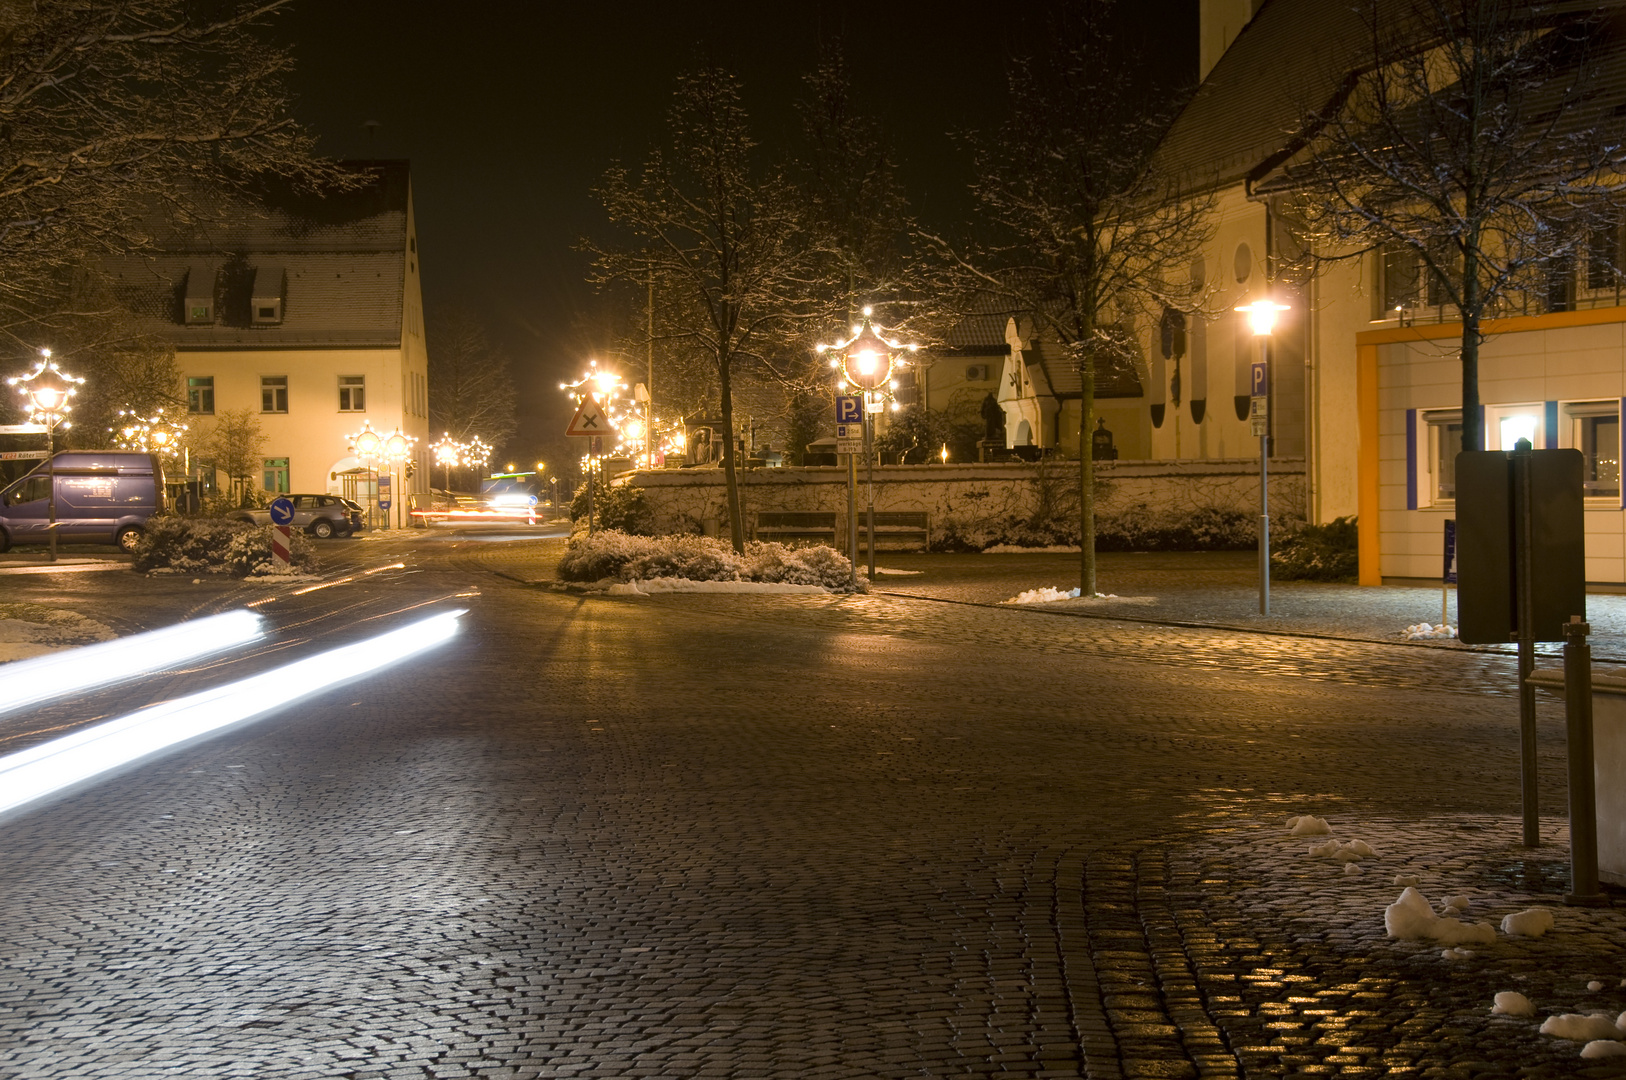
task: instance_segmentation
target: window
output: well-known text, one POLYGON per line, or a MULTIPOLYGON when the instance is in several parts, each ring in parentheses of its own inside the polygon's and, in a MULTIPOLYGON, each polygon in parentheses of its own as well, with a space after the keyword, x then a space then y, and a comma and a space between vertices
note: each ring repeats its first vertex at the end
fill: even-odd
POLYGON ((212 415, 215 411, 214 388, 214 377, 187 377, 188 412, 194 414, 212 415))
POLYGON ((273 459, 264 459, 263 472, 263 489, 269 493, 286 494, 289 490, 289 458, 275 458, 273 459))
POLYGON ((1543 421, 1544 406, 1539 403, 1517 405, 1486 407, 1486 449, 1512 451, 1520 439, 1528 439, 1532 447, 1537 449, 1545 447, 1545 425, 1543 421))
POLYGON ((1434 504, 1455 501, 1455 460, 1462 447, 1462 427, 1460 411, 1426 413, 1428 449, 1428 481, 1429 501, 1434 504))
POLYGON ((1621 232, 1619 225, 1610 225, 1592 231, 1587 237, 1585 286, 1588 291, 1613 291, 1618 283, 1619 269, 1622 265, 1621 232))
POLYGON ((1570 419, 1571 445, 1583 454, 1583 483, 1585 497, 1618 499, 1621 493, 1620 478, 1621 431, 1619 405, 1617 401, 1581 402, 1566 405, 1565 410, 1570 419))
POLYGON ((28 478, 21 482, 6 495, 4 503, 8 506, 15 506, 31 502, 47 500, 49 493, 49 475, 39 474, 28 478))
POLYGON ((288 380, 286 376, 261 376, 262 413, 288 413, 288 380))
POLYGON ((339 410, 346 412, 361 412, 366 410, 365 397, 365 376, 339 376, 339 410))

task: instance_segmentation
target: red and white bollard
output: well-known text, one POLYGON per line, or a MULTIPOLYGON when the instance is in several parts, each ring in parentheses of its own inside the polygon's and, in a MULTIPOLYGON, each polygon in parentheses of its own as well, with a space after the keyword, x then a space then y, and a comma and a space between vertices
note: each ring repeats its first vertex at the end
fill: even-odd
POLYGON ((288 573, 291 569, 290 547, 291 543, 291 531, 289 526, 283 525, 274 525, 271 530, 271 543, 273 558, 273 570, 277 573, 288 573))

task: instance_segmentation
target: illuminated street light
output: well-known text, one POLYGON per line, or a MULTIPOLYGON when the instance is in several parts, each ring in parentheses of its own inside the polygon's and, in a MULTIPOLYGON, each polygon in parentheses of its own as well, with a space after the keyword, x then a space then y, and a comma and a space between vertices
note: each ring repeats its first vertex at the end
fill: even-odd
POLYGON ((392 466, 392 475, 399 471, 401 482, 397 488, 392 478, 392 486, 396 488, 392 495, 398 521, 403 527, 405 523, 405 485, 406 477, 403 463, 412 457, 413 444, 417 441, 415 437, 405 434, 398 425, 393 432, 382 440, 381 454, 392 466))
POLYGON ((1279 304, 1267 298, 1237 307, 1236 311, 1246 315, 1253 334, 1260 342, 1260 362, 1250 380, 1251 405, 1250 412, 1255 434, 1259 437, 1260 454, 1261 510, 1259 522, 1259 609, 1262 615, 1269 615, 1270 552, 1268 490, 1268 461, 1269 439, 1268 430, 1270 341, 1278 313, 1289 309, 1289 305, 1279 304))
POLYGON ((360 432, 348 436, 353 454, 361 461, 373 478, 372 492, 368 505, 368 528, 373 526, 372 512, 378 500, 376 468, 371 464, 381 457, 383 441, 380 435, 370 427, 370 420, 365 420, 360 432))
POLYGON ((34 369, 26 375, 7 378, 7 384, 17 388, 29 406, 29 422, 43 425, 47 434, 48 516, 49 558, 54 563, 57 558, 57 539, 54 470, 54 432, 59 426, 66 429, 72 426, 66 417, 72 408, 72 400, 85 380, 64 372, 52 358, 50 349, 42 348, 34 369))
MULTIPOLYGON (((894 369, 907 364, 898 354, 916 352, 920 346, 882 337, 871 324, 872 308, 866 306, 862 311, 863 321, 852 329, 853 337, 843 342, 815 346, 819 354, 831 353, 831 366, 839 371, 838 384, 843 389, 850 385, 864 391, 863 429, 867 476, 868 570, 871 582, 875 577, 875 565, 873 451, 874 425, 873 414, 881 412, 899 383, 894 379, 894 369)), ((852 493, 856 472, 849 467, 849 520, 854 520, 856 515, 852 493)), ((853 559, 856 568, 856 527, 850 532, 853 559)))

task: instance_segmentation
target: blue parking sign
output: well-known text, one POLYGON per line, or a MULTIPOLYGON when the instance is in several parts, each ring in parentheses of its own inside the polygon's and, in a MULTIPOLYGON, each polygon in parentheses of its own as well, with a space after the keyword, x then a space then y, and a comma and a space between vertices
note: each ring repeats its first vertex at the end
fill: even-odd
POLYGON ((836 401, 836 424, 858 424, 863 422, 863 407, 862 398, 858 396, 837 396, 836 401))
POLYGON ((1250 379, 1250 396, 1255 397, 1268 396, 1268 364, 1263 361, 1256 361, 1251 364, 1250 379))

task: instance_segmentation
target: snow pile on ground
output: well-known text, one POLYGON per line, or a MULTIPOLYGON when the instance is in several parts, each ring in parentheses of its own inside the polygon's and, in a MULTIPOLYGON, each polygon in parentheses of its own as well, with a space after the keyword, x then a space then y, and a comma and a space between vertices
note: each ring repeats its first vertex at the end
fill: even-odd
POLYGON ((1540 1026, 1540 1033, 1576 1042, 1590 1042, 1596 1040, 1619 1040, 1623 1035, 1614 1018, 1602 1013, 1588 1014, 1565 1014, 1548 1017, 1540 1026))
MULTIPOLYGON (((1038 589, 1025 591, 1012 598, 1002 601, 1003 604, 1012 605, 1041 604, 1081 598, 1082 592, 1080 588, 1069 590, 1062 590, 1047 587, 1038 589)), ((1114 600, 1119 599, 1115 594, 1094 593, 1092 600, 1114 600)))
POLYGON ((1404 638, 1408 640, 1441 639, 1448 639, 1455 638, 1457 633, 1456 628, 1447 624, 1432 625, 1426 622, 1407 627, 1403 634, 1404 638))
POLYGON ((1580 1053, 1581 1058, 1602 1058, 1626 1056, 1626 1044, 1619 1041, 1605 1040, 1588 1041, 1580 1053))
POLYGON ((0 662, 23 659, 59 650, 113 639, 117 635, 111 627, 73 612, 30 603, 0 603, 0 662))
POLYGON ((782 594, 827 594, 831 591, 821 586, 773 582, 731 581, 699 581, 686 578, 660 577, 641 581, 610 584, 605 591, 610 595, 645 596, 657 593, 729 593, 782 594))
POLYGON ((1075 588, 1069 591, 1064 591, 1048 587, 1025 591, 1003 602, 1007 604, 1029 604, 1046 603, 1068 599, 1075 599, 1081 597, 1081 588, 1075 588))
POLYGON ((1310 846, 1308 853, 1311 857, 1324 858, 1351 864, 1358 862, 1362 859, 1375 857, 1376 851, 1363 841, 1342 842, 1335 839, 1330 839, 1324 843, 1310 846))
POLYGON ((1496 994, 1493 1001, 1492 1014, 1522 1017, 1533 1017, 1536 1009, 1526 996, 1520 993, 1511 991, 1504 991, 1496 994))
POLYGON ((1503 932, 1510 935, 1528 937, 1540 937, 1553 928, 1554 920, 1551 910, 1537 907, 1505 916, 1501 924, 1503 932))
POLYGON ((1469 924, 1457 919, 1437 915, 1425 897, 1415 887, 1407 887, 1396 902, 1385 908, 1384 924, 1389 937, 1402 940, 1431 940, 1450 945, 1493 943, 1496 938, 1494 926, 1484 922, 1469 924))
POLYGON ((983 549, 983 554, 1025 554, 1048 553, 1078 553, 1082 550, 1078 546, 1056 545, 1028 547, 1006 544, 999 544, 983 549))
POLYGON ((1331 831, 1329 824, 1325 819, 1309 815, 1302 815, 1288 818, 1286 823, 1292 836, 1328 835, 1331 831))
POLYGON ((880 567, 876 567, 875 572, 878 575, 890 575, 899 576, 918 575, 924 573, 924 571, 916 570, 908 570, 880 567))

